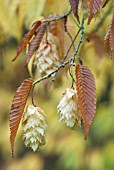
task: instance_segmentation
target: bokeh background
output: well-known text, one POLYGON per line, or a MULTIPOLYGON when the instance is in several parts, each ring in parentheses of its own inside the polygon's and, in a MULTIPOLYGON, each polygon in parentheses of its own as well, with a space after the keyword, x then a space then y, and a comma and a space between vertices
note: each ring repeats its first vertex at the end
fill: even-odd
MULTIPOLYGON (((15 158, 11 159, 11 152, 9 138, 10 134, 9 127, 9 117, 10 109, 13 97, 17 88, 25 78, 29 77, 28 69, 23 67, 25 60, 25 50, 16 61, 12 63, 11 61, 15 54, 18 45, 23 36, 27 31, 32 22, 43 16, 56 13, 59 14, 65 13, 69 8, 68 1, 66 0, 18 0, 0 0, 0 170, 73 170, 114 170, 114 60, 109 58, 109 56, 104 53, 103 44, 103 38, 105 35, 109 24, 111 20, 111 13, 105 17, 100 28, 95 33, 96 25, 103 17, 103 12, 100 13, 98 18, 91 23, 88 27, 85 23, 85 31, 90 32, 94 29, 95 35, 90 34, 91 42, 84 42, 80 51, 79 54, 82 58, 85 65, 89 67, 95 76, 96 81, 98 102, 97 103, 97 112, 93 123, 91 127, 87 141, 84 141, 84 135, 83 128, 78 131, 71 131, 66 126, 59 122, 59 117, 56 108, 62 96, 62 93, 66 87, 71 87, 71 81, 68 76, 63 75, 62 78, 58 77, 56 84, 40 83, 35 90, 35 101, 37 105, 44 109, 47 115, 48 128, 47 135, 47 144, 38 152, 34 153, 29 149, 25 148, 22 139, 22 130, 20 125, 15 142, 15 158), (98 38, 100 34, 100 38, 98 38)), ((71 26, 74 25, 70 23, 68 27, 72 35, 79 29, 71 26)), ((104 11, 105 13, 110 7, 110 3, 108 4, 104 11)), ((65 43, 67 49, 69 43, 65 43)), ((28 101, 30 104, 31 100, 28 101)), ((111 12, 110 8, 109 12, 111 12)))

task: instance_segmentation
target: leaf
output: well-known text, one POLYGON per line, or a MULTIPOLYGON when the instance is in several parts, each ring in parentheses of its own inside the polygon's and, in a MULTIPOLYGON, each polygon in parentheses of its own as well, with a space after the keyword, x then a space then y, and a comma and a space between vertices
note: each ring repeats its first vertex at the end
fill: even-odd
POLYGON ((93 15, 93 0, 89 0, 88 2, 89 10, 89 15, 88 22, 89 24, 91 20, 93 15))
POLYGON ((89 25, 92 19, 99 10, 101 9, 102 3, 103 0, 88 0, 89 12, 90 12, 88 20, 88 23, 89 25))
POLYGON ((26 35, 25 35, 20 44, 18 47, 16 54, 16 55, 12 61, 15 61, 18 56, 23 50, 29 42, 32 37, 35 33, 38 28, 41 24, 41 21, 38 21, 34 22, 26 35))
POLYGON ((65 42, 64 44, 65 40, 65 36, 64 25, 64 20, 59 20, 51 22, 49 26, 49 30, 52 34, 58 38, 58 48, 59 54, 61 59, 63 59, 64 54, 64 50, 65 42))
POLYGON ((69 0, 70 5, 72 10, 74 14, 74 15, 78 21, 79 22, 78 10, 79 0, 69 0))
POLYGON ((38 30, 35 36, 29 44, 28 52, 26 58, 26 66, 28 64, 32 56, 36 51, 38 49, 42 39, 44 35, 46 30, 47 22, 42 22, 38 29, 38 30))
POLYGON ((78 103, 79 107, 82 117, 84 125, 85 137, 86 140, 88 135, 88 134, 90 127, 91 123, 92 124, 94 116, 95 116, 96 110, 96 90, 94 77, 90 70, 85 66, 79 65, 79 63, 76 67, 76 83, 78 98, 78 103))
POLYGON ((105 50, 104 43, 101 37, 97 34, 90 33, 89 35, 88 33, 88 37, 91 42, 92 40, 94 44, 93 45, 94 48, 97 55, 97 57, 98 55, 101 59, 105 53, 105 50))
POLYGON ((112 56, 114 53, 114 14, 113 12, 112 20, 108 28, 108 30, 104 40, 105 48, 108 54, 112 56))
POLYGON ((110 0, 106 0, 102 7, 103 9, 105 7, 110 0))
POLYGON ((94 0, 93 3, 93 7, 92 12, 94 16, 100 9, 102 4, 102 2, 103 0, 94 0))
POLYGON ((16 135, 19 125, 24 109, 24 108, 26 104, 27 100, 31 87, 33 83, 33 79, 31 78, 27 78, 29 79, 25 79, 22 83, 21 85, 17 90, 12 102, 11 110, 10 115, 10 142, 12 151, 12 155, 13 157, 14 149, 14 142, 16 135))

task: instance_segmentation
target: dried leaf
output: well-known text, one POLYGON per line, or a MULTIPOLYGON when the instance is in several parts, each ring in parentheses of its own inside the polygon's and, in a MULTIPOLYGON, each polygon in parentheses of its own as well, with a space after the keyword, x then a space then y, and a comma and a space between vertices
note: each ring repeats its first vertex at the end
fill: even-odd
POLYGON ((91 33, 88 35, 88 37, 91 42, 92 40, 94 44, 93 45, 94 48, 97 55, 101 58, 102 58, 105 52, 105 50, 104 43, 102 39, 99 35, 91 33))
POLYGON ((79 23, 78 9, 79 1, 80 0, 69 0, 70 5, 73 12, 75 16, 79 23))
POLYGON ((93 16, 93 2, 94 4, 93 0, 89 0, 88 3, 89 11, 89 15, 88 22, 89 24, 93 16))
POLYGON ((26 35, 25 35, 20 44, 18 47, 16 54, 16 55, 12 61, 15 61, 18 56, 23 50, 29 42, 32 37, 33 36, 40 25, 41 23, 41 21, 38 21, 34 22, 26 35))
POLYGON ((106 0, 102 7, 103 9, 105 7, 110 0, 106 0))
POLYGON ((46 30, 47 22, 42 22, 38 29, 38 30, 35 36, 32 40, 29 45, 28 52, 26 58, 26 66, 28 64, 33 54, 35 53, 39 46, 44 35, 46 30))
POLYGON ((85 139, 87 138, 91 123, 93 122, 93 119, 95 115, 96 111, 96 90, 94 77, 90 70, 85 66, 79 65, 77 65, 76 68, 76 83, 78 98, 78 103, 82 117, 84 125, 85 135, 85 139))
POLYGON ((14 146, 14 142, 18 128, 20 122, 24 109, 24 108, 26 104, 27 100, 31 87, 33 83, 33 79, 31 78, 27 78, 29 79, 25 79, 22 83, 21 86, 17 89, 16 93, 12 102, 11 110, 10 115, 10 142, 12 151, 12 155, 13 157, 14 146))
POLYGON ((88 23, 89 25, 92 19, 95 15, 101 8, 102 6, 102 1, 104 0, 88 0, 88 4, 90 15, 89 13, 88 23))
POLYGON ((103 0, 94 0, 93 5, 93 9, 92 12, 94 16, 100 9, 102 4, 102 2, 103 0))
POLYGON ((105 48, 108 53, 108 54, 112 56, 114 53, 114 14, 113 12, 112 20, 108 28, 108 31, 106 35, 104 40, 105 46, 105 48))
POLYGON ((65 51, 64 46, 65 46, 64 39, 65 41, 64 37, 65 39, 64 25, 64 20, 56 20, 58 21, 54 21, 50 23, 49 30, 53 35, 57 37, 58 41, 58 49, 61 60, 62 59, 64 55, 64 49, 65 51))

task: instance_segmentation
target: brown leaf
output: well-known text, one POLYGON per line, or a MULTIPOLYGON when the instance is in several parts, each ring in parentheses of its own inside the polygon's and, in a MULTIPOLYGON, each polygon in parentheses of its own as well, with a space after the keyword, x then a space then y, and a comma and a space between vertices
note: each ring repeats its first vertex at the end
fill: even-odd
POLYGON ((29 42, 32 37, 35 33, 38 28, 41 24, 41 21, 38 21, 34 22, 29 30, 22 40, 19 46, 18 47, 16 54, 16 55, 12 61, 15 61, 18 56, 23 50, 29 42))
POLYGON ((32 56, 36 51, 38 49, 42 39, 44 35, 46 30, 47 22, 42 22, 38 29, 38 30, 35 36, 29 44, 28 52, 26 58, 26 66, 28 64, 32 56))
POLYGON ((102 7, 103 9, 105 7, 110 0, 106 0, 102 7))
POLYGON ((78 10, 79 0, 69 0, 70 5, 72 10, 74 14, 74 15, 78 21, 79 23, 80 21, 79 22, 78 10))
POLYGON ((96 110, 96 90, 94 77, 90 70, 85 66, 79 65, 79 63, 76 67, 76 85, 78 97, 78 103, 82 117, 84 125, 85 137, 86 140, 87 138, 90 127, 91 123, 92 124, 94 116, 95 116, 96 110))
POLYGON ((88 35, 88 37, 91 42, 92 40, 94 44, 93 45, 94 48, 97 55, 101 58, 102 58, 105 53, 105 49, 103 40, 102 39, 99 35, 91 33, 88 35))
POLYGON ((25 79, 22 83, 21 86, 17 89, 16 93, 12 102, 11 110, 10 115, 10 142, 12 151, 12 155, 13 157, 14 146, 14 142, 18 128, 20 122, 24 109, 24 108, 26 104, 27 100, 31 87, 33 83, 33 79, 31 78, 27 78, 29 79, 25 79))
POLYGON ((112 56, 114 53, 114 14, 113 12, 112 20, 108 28, 108 30, 104 40, 105 48, 108 54, 112 56))
POLYGON ((89 0, 88 2, 89 10, 89 15, 88 22, 89 24, 93 16, 93 2, 94 4, 93 0, 89 0))
POLYGON ((103 0, 88 0, 89 12, 90 12, 88 20, 88 23, 89 25, 92 19, 99 10, 101 9, 102 3, 103 0))
POLYGON ((58 48, 59 54, 61 59, 63 59, 64 53, 64 49, 65 43, 64 42, 65 38, 64 40, 65 36, 64 27, 64 20, 59 20, 51 22, 49 26, 49 30, 53 35, 57 37, 58 41, 58 48))

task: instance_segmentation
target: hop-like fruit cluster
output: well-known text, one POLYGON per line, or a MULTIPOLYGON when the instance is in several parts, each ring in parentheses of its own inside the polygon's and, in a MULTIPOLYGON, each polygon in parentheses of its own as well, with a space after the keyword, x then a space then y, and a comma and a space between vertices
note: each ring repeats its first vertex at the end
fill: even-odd
POLYGON ((41 108, 33 106, 34 105, 29 105, 26 111, 23 116, 22 123, 23 135, 23 139, 26 146, 27 147, 29 147, 33 149, 33 151, 39 150, 42 146, 43 145, 45 145, 46 141, 45 134, 47 127, 46 120, 46 116, 44 112, 41 108))
POLYGON ((59 113, 60 113, 60 121, 66 124, 70 129, 74 129, 81 126, 81 117, 80 113, 78 109, 77 100, 77 93, 75 88, 68 88, 64 91, 62 99, 59 104, 57 108, 59 113))
POLYGON ((52 34, 53 33, 48 33, 47 42, 49 43, 47 43, 44 41, 42 41, 35 57, 34 65, 36 66, 38 73, 42 76, 47 75, 54 71, 57 67, 58 66, 59 66, 60 57, 59 56, 58 46, 57 43, 58 45, 57 37, 52 34))

